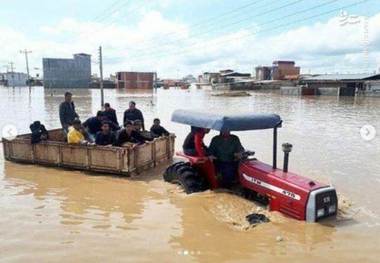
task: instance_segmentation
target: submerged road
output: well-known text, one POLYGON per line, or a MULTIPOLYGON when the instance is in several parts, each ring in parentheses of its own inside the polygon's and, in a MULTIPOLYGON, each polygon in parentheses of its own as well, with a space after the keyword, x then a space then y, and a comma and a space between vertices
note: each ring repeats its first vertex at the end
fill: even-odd
MULTIPOLYGON (((283 217, 277 213, 264 212, 272 219, 270 223, 249 227, 244 217, 249 213, 264 210, 259 205, 221 191, 203 193, 187 196, 174 186, 162 181, 161 174, 164 167, 159 167, 139 178, 131 180, 106 176, 91 176, 80 172, 5 162, 0 151, 0 262, 22 262, 29 260, 40 262, 84 261, 109 262, 129 261, 134 262, 230 262, 378 262, 380 238, 380 161, 380 98, 290 97, 266 93, 254 93, 249 97, 214 97, 208 91, 192 90, 160 90, 156 92, 129 92, 114 90, 105 90, 105 101, 117 110, 119 121, 132 98, 144 113, 147 125, 151 123, 154 117, 160 117, 163 125, 177 135, 177 149, 188 132, 187 127, 170 122, 170 114, 177 108, 191 109, 229 114, 247 112, 278 113, 284 121, 283 128, 279 129, 279 143, 290 142, 294 147, 290 157, 289 169, 317 180, 333 183, 339 193, 340 208, 338 220, 325 222, 321 224, 308 224, 283 217), (378 130, 371 140, 362 135, 361 128, 368 124, 378 130)), ((0 129, 14 127, 18 133, 26 133, 31 122, 38 119, 49 128, 59 127, 58 106, 63 99, 63 90, 45 90, 40 87, 34 87, 29 94, 28 88, 0 88, 0 129)), ((245 148, 256 151, 257 158, 270 163, 272 150, 271 131, 237 132, 245 148)), ((98 111, 100 103, 99 90, 75 90, 73 98, 82 120, 98 111)), ((281 168, 283 156, 279 150, 278 161, 281 168)), ((207 144, 215 133, 211 133, 206 139, 207 144)))

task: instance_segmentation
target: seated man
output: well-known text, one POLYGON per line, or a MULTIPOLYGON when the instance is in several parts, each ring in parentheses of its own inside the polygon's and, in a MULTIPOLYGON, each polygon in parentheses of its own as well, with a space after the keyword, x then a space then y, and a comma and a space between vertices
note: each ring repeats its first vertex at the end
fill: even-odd
POLYGON ((169 136, 169 132, 163 127, 160 124, 160 119, 156 118, 155 118, 153 122, 153 124, 151 128, 150 127, 150 131, 154 137, 169 136))
POLYGON ((96 145, 108 146, 112 146, 116 141, 116 137, 114 132, 111 130, 110 123, 107 121, 103 121, 102 124, 101 131, 96 134, 96 138, 95 141, 96 145))
POLYGON ((88 118, 83 124, 84 128, 85 127, 88 134, 89 138, 92 142, 95 141, 96 134, 100 131, 101 131, 102 123, 102 122, 105 118, 105 117, 102 111, 98 111, 96 116, 88 118))
POLYGON ((225 131, 214 137, 211 142, 209 149, 211 155, 215 157, 215 164, 217 173, 221 175, 220 185, 223 187, 230 187, 236 180, 237 171, 238 165, 238 160, 241 155, 244 151, 244 149, 240 142, 239 138, 235 135, 231 135, 229 131, 225 131))
POLYGON ((40 121, 35 121, 30 125, 30 129, 32 132, 31 139, 31 143, 34 144, 39 142, 43 140, 47 140, 48 138, 48 132, 43 124, 42 125, 40 121))
POLYGON ((200 128, 192 126, 191 128, 191 132, 189 133, 185 139, 183 146, 183 150, 186 155, 202 157, 206 157, 208 149, 207 148, 204 144, 203 141, 205 134, 209 133, 209 129, 200 128))
POLYGON ((117 146, 123 146, 123 144, 128 143, 137 144, 141 144, 145 143, 145 139, 137 132, 136 133, 135 128, 132 122, 131 121, 127 121, 124 125, 125 128, 121 129, 118 134, 117 137, 116 141, 114 145, 117 146))
POLYGON ((86 144, 87 142, 85 139, 85 137, 81 131, 82 127, 81 125, 81 121, 79 119, 75 119, 72 123, 72 126, 69 127, 69 131, 67 135, 67 140, 69 144, 86 144))
POLYGON ((151 132, 144 130, 142 124, 143 124, 141 120, 136 120, 132 123, 134 124, 135 131, 140 134, 143 139, 144 137, 144 141, 152 141, 154 138, 153 134, 151 132))

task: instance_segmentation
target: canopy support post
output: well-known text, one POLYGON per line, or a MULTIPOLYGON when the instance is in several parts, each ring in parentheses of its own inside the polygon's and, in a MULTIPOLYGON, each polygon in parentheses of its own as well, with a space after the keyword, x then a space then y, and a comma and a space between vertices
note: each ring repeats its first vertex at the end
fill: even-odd
POLYGON ((277 127, 275 127, 273 133, 273 169, 277 169, 277 127))

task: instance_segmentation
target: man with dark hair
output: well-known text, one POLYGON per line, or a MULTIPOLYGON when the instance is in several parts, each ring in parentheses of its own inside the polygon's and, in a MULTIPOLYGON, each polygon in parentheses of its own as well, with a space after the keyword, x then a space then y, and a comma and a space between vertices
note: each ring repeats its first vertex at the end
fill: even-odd
POLYGON ((124 112, 124 116, 123 121, 125 124, 127 121, 131 121, 133 122, 137 120, 139 120, 142 122, 142 126, 143 130, 145 130, 144 119, 142 112, 138 109, 136 108, 136 104, 134 101, 130 101, 129 105, 129 109, 128 109, 124 112))
POLYGON ((114 132, 112 132, 109 121, 103 121, 102 123, 101 130, 96 135, 96 137, 95 141, 96 145, 109 146, 113 145, 116 141, 116 137, 114 132))
POLYGON ((229 131, 224 131, 219 134, 213 138, 210 144, 209 150, 212 156, 215 157, 215 161, 214 161, 217 173, 221 175, 220 185, 223 187, 229 187, 236 182, 237 178, 236 179, 238 168, 238 161, 244 151, 244 149, 239 139, 236 135, 232 135, 229 131))
POLYGON ((104 112, 103 110, 104 115, 108 118, 108 120, 112 122, 116 125, 119 126, 119 124, 117 120, 117 117, 115 109, 111 108, 110 103, 105 103, 104 106, 104 112))
POLYGON ((133 122, 129 121, 128 121, 124 123, 124 128, 119 131, 116 141, 115 146, 123 146, 123 144, 127 143, 138 144, 142 144, 146 141, 145 140, 139 133, 135 131, 135 128, 133 122))
POLYGON ((84 127, 86 128, 89 138, 92 142, 95 141, 96 134, 100 131, 101 131, 102 123, 103 119, 104 121, 105 119, 104 115, 102 111, 98 111, 96 116, 88 118, 83 124, 84 127))
POLYGON ((66 91, 65 96, 65 101, 60 104, 59 109, 59 114, 60 120, 62 127, 67 134, 69 126, 71 126, 74 120, 74 119, 79 118, 79 117, 75 110, 75 106, 72 100, 72 93, 66 91))
POLYGON ((153 136, 158 137, 165 136, 169 136, 169 132, 163 127, 160 124, 160 119, 156 118, 155 118, 153 122, 153 124, 151 128, 150 127, 150 132, 151 132, 153 136))

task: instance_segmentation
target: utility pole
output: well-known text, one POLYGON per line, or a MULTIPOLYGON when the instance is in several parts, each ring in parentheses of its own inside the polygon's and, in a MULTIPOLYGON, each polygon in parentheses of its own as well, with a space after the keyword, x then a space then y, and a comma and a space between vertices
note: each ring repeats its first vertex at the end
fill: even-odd
POLYGON ((30 53, 32 53, 32 51, 25 49, 24 50, 20 50, 20 53, 23 53, 25 56, 26 65, 27 73, 27 81, 29 85, 28 85, 30 89, 31 84, 30 86, 30 74, 29 70, 28 55, 30 53))
MULTIPOLYGON (((15 84, 14 79, 14 63, 13 62, 9 62, 11 71, 12 85, 13 89, 15 87, 14 82, 15 84)), ((9 86, 9 83, 8 84, 9 86)))
POLYGON ((99 62, 100 78, 100 84, 101 100, 101 107, 105 106, 104 105, 104 98, 103 81, 103 73, 102 56, 102 48, 100 45, 99 50, 99 62))

